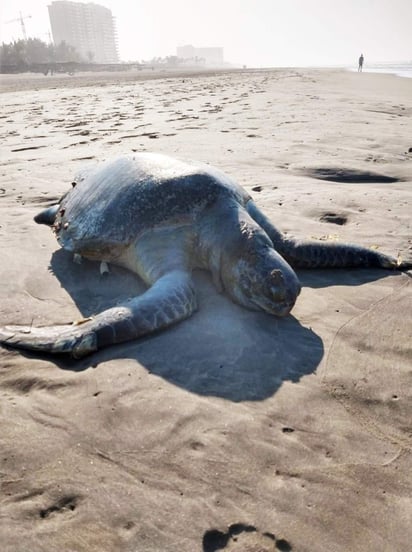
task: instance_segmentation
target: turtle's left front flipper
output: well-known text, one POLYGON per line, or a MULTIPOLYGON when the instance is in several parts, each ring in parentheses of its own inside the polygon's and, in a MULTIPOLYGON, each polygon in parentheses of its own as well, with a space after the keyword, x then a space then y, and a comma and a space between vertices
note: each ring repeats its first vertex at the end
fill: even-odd
POLYGON ((152 287, 143 294, 105 311, 81 323, 69 325, 34 328, 27 326, 8 326, 0 329, 0 343, 11 347, 55 354, 60 353, 69 353, 75 358, 80 358, 110 345, 135 339, 162 329, 190 316, 197 308, 196 297, 190 274, 184 271, 176 270, 166 274, 154 283, 152 287))
POLYGON ((314 241, 301 241, 290 238, 280 232, 251 199, 246 207, 249 214, 265 231, 271 240, 275 249, 284 257, 293 268, 323 268, 368 267, 378 267, 397 270, 407 270, 412 268, 412 258, 397 259, 379 252, 375 250, 356 245, 336 242, 314 241))
POLYGON ((376 250, 352 244, 335 242, 315 241, 299 241, 291 239, 285 239, 280 248, 280 252, 293 267, 300 268, 335 268, 366 267, 378 267, 396 270, 407 270, 412 268, 412 260, 409 259, 405 260, 397 259, 382 253, 376 250))

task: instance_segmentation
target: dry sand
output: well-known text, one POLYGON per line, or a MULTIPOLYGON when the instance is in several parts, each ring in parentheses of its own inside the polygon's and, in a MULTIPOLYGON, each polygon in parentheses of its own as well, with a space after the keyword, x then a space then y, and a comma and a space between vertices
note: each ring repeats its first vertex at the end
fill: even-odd
MULTIPOLYGON (((196 274, 201 309, 192 318, 158 335, 108 349, 78 363, 0 349, 0 539, 2 552, 191 552, 198 551, 389 552, 407 550, 412 538, 412 481, 411 276, 379 270, 300 271, 304 288, 291 317, 282 320, 244 310, 217 294, 207 274, 196 274)), ((3 81, 1 135, 0 230, 0 324, 17 323, 42 325, 71 320, 97 311, 144 289, 134 276, 114 267, 111 276, 102 280, 94 263, 73 264, 46 227, 34 225, 33 214, 66 191, 74 172, 85 163, 132 151, 149 150, 204 161, 223 169, 247 189, 276 225, 293 235, 352 241, 393 254, 411 255, 412 80, 382 75, 349 73, 341 71, 279 70, 184 76, 135 81, 119 76, 109 82, 53 77, 3 81), (352 180, 363 171, 376 173, 361 183, 319 180, 330 169, 343 169, 337 179, 352 180)))

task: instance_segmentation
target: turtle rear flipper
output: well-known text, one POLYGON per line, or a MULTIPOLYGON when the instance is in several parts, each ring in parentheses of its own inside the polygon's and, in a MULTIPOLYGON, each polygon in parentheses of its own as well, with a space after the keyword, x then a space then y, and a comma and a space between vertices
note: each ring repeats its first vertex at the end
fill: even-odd
POLYGON ((183 271, 173 271, 159 278, 150 289, 140 296, 131 299, 115 307, 106 310, 80 324, 60 325, 45 327, 15 326, 8 326, 0 329, 0 343, 15 348, 44 352, 54 354, 70 354, 75 358, 81 358, 102 348, 115 344, 135 339, 164 328, 188 317, 196 310, 196 298, 190 275, 183 271))
POLYGON ((44 224, 49 226, 53 226, 55 222, 56 217, 60 207, 60 205, 56 204, 45 209, 40 212, 34 217, 34 221, 39 224, 44 224))

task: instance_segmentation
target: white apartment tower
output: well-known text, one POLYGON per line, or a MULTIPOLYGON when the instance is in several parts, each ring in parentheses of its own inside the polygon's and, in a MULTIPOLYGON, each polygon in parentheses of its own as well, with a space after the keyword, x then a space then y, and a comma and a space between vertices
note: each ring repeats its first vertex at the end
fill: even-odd
POLYGON ((63 41, 75 48, 85 61, 92 61, 98 63, 118 63, 117 39, 114 19, 109 9, 94 3, 83 3, 64 0, 55 0, 48 7, 53 40, 56 45, 63 41))

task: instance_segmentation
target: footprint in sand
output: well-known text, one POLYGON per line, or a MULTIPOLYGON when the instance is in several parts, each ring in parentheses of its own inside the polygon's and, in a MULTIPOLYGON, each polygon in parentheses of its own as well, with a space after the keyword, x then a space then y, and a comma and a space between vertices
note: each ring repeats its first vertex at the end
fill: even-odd
POLYGON ((72 161, 80 161, 91 160, 95 158, 94 154, 89 156, 77 157, 72 159, 72 161))
POLYGON ((81 141, 79 142, 70 144, 61 148, 62 149, 68 149, 66 148, 74 147, 80 145, 87 145, 88 143, 88 141, 81 141))
POLYGON ((50 517, 55 514, 62 514, 72 512, 76 509, 80 496, 76 495, 67 495, 58 499, 48 507, 39 510, 39 515, 41 519, 46 519, 50 517))
POLYGON ((30 146, 13 149, 12 148, 11 152, 18 152, 30 150, 35 150, 46 147, 47 146, 41 145, 37 146, 30 146))
POLYGON ((262 533, 253 526, 239 523, 230 526, 226 532, 213 529, 206 532, 203 537, 203 552, 216 552, 220 550, 224 550, 228 552, 288 552, 292 551, 292 547, 288 541, 282 538, 277 539, 274 534, 267 532, 262 533))
POLYGON ((340 225, 344 225, 348 222, 348 218, 347 216, 343 214, 331 213, 327 212, 320 216, 319 220, 322 222, 330 223, 340 225))

